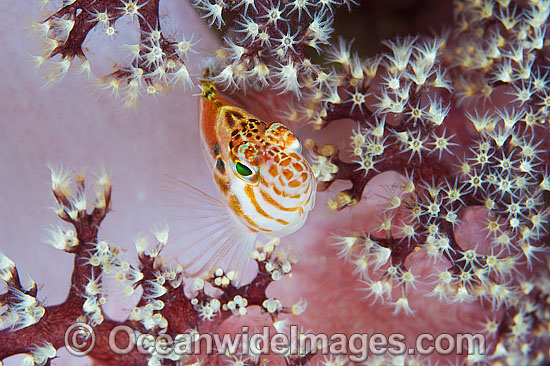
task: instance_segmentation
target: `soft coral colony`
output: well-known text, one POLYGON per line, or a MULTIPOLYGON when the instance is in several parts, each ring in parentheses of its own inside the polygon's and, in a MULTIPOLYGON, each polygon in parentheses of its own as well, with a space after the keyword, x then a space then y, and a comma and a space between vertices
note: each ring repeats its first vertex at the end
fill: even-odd
MULTIPOLYGON (((413 252, 427 263, 445 263, 431 280, 433 301, 448 303, 480 303, 496 315, 481 326, 491 345, 486 355, 472 351, 459 362, 466 364, 531 365, 548 363, 550 336, 548 237, 550 176, 549 169, 550 59, 546 29, 550 12, 550 1, 471 0, 454 2, 454 24, 442 35, 434 37, 407 36, 385 42, 386 52, 370 58, 361 58, 344 39, 332 46, 334 11, 343 5, 353 11, 356 2, 343 0, 298 0, 286 2, 244 0, 233 2, 200 0, 192 3, 210 26, 224 29, 224 47, 207 60, 208 78, 228 93, 253 95, 267 90, 279 95, 287 110, 272 111, 282 119, 305 123, 318 130, 350 118, 357 122, 341 152, 333 145, 318 146, 312 139, 306 140, 320 188, 328 189, 335 180, 347 180, 352 186, 326 202, 331 209, 340 210, 360 204, 365 187, 373 177, 392 170, 401 176, 388 191, 377 225, 363 234, 341 233, 336 244, 341 259, 352 264, 358 287, 364 288, 370 301, 387 303, 400 316, 414 314, 408 300, 417 294, 416 283, 421 280, 413 261, 406 261, 413 252), (482 243, 459 243, 455 234, 463 227, 465 212, 474 209, 481 213, 484 238, 482 243), (317 51, 323 62, 315 62, 310 55, 317 51)), ((220 324, 230 316, 245 315, 247 307, 257 305, 271 315, 276 331, 284 331, 285 314, 300 314, 304 308, 303 302, 289 308, 264 293, 267 286, 291 270, 292 260, 283 253, 273 254, 275 242, 261 246, 252 254, 261 269, 251 284, 238 288, 232 284, 232 275, 218 271, 206 279, 194 281, 191 299, 181 290, 185 278, 181 268, 164 266, 159 253, 168 240, 166 231, 156 232, 157 245, 149 250, 145 240, 137 240, 139 267, 134 268, 115 245, 97 241, 97 231, 110 206, 110 184, 105 175, 98 180, 98 199, 91 213, 86 212, 83 178, 76 176, 77 195, 69 195, 67 175, 52 173, 53 193, 59 205, 58 217, 72 224, 74 229, 60 228, 52 233, 52 245, 76 256, 71 289, 65 303, 49 307, 37 300, 37 285, 22 286, 14 263, 4 255, 0 261, 0 272, 10 288, 0 299, 6 307, 2 315, 3 324, 0 360, 16 353, 27 353, 27 364, 46 364, 63 344, 63 328, 78 320, 93 325, 99 335, 122 323, 104 318, 101 306, 105 301, 100 281, 106 273, 113 273, 129 296, 140 285, 144 294, 125 323, 140 332, 199 333, 204 324, 220 324), (214 297, 205 292, 205 285, 219 289, 222 295, 214 297)), ((139 23, 139 44, 126 46, 131 55, 128 62, 98 81, 121 96, 125 104, 133 105, 141 94, 155 94, 181 84, 188 87, 194 82, 184 62, 195 44, 192 38, 174 39, 162 32, 158 0, 65 1, 51 16, 36 26, 48 48, 45 54, 35 58, 38 65, 49 64, 48 81, 61 78, 78 59, 81 71, 93 76, 81 44, 94 26, 108 37, 116 36, 121 19, 139 23)), ((140 358, 139 364, 199 363, 172 355, 153 354, 140 358)), ((387 355, 383 360, 369 359, 367 363, 421 362, 415 358, 387 355)), ((107 364, 115 358, 105 348, 97 347, 89 356, 107 364)), ((260 364, 263 360, 243 354, 228 359, 230 363, 260 364)), ((287 364, 302 364, 311 359, 311 353, 285 358, 287 364)), ((317 359, 320 364, 334 364, 334 358, 317 359)))

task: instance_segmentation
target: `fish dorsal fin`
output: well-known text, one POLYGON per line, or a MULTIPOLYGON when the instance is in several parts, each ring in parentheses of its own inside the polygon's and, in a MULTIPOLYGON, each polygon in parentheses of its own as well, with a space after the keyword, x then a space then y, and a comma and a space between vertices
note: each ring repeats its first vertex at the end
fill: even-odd
POLYGON ((174 261, 184 266, 186 274, 190 277, 197 277, 207 272, 212 272, 219 268, 223 269, 225 273, 235 271, 236 275, 234 281, 237 286, 241 285, 246 275, 254 246, 256 241, 256 234, 248 229, 234 217, 224 203, 199 189, 181 180, 171 177, 167 177, 169 197, 169 205, 174 214, 169 217, 171 230, 176 234, 171 235, 171 244, 164 251, 167 262, 174 261))

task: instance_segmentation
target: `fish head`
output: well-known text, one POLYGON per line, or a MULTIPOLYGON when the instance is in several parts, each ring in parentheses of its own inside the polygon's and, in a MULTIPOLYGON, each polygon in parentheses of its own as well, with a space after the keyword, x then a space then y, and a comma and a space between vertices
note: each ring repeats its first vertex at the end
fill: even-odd
POLYGON ((212 84, 204 82, 201 115, 201 137, 206 158, 210 163, 220 196, 231 212, 249 231, 262 233, 269 237, 282 237, 299 229, 304 223, 315 202, 316 184, 311 168, 301 152, 301 145, 298 139, 288 127, 279 122, 266 123, 224 99, 212 84))
POLYGON ((268 236, 277 237, 288 235, 303 226, 309 212, 314 206, 316 183, 311 168, 301 152, 301 143, 288 127, 279 122, 267 123, 249 115, 244 111, 235 107, 223 107, 220 112, 221 116, 218 140, 221 158, 228 167, 226 174, 228 190, 227 194, 229 206, 251 230, 261 232, 268 236))

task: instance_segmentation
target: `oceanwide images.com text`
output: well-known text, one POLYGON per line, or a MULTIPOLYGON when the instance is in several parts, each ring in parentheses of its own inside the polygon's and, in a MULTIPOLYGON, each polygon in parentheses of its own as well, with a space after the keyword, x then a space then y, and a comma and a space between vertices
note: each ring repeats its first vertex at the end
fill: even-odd
MULTIPOLYGON (((397 333, 387 335, 379 333, 368 334, 358 333, 349 335, 338 333, 328 335, 321 333, 301 333, 296 325, 292 325, 288 334, 274 332, 272 328, 265 326, 261 332, 250 332, 249 327, 242 327, 240 333, 232 334, 202 333, 193 331, 175 336, 167 334, 153 335, 136 332, 130 327, 122 325, 112 329, 109 335, 109 347, 113 353, 122 355, 137 351, 145 355, 156 354, 163 357, 174 359, 187 355, 225 354, 230 355, 244 354, 254 356, 271 354, 284 356, 303 355, 310 353, 328 355, 347 355, 352 362, 362 362, 368 359, 369 355, 423 355, 438 354, 443 355, 484 354, 487 349, 484 334, 454 334, 442 333, 437 335, 426 333, 418 335, 414 341, 414 346, 409 346, 405 335, 397 333)), ((65 332, 65 346, 70 353, 76 356, 84 356, 92 352, 96 342, 96 336, 92 327, 84 323, 75 323, 65 332)))

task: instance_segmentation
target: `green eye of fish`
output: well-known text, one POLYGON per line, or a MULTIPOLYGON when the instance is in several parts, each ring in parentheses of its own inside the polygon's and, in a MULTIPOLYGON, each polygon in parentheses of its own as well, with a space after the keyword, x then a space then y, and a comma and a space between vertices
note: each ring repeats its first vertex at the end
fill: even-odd
POLYGON ((235 168, 237 173, 242 176, 245 177, 247 177, 253 174, 253 172, 250 168, 238 161, 235 164, 235 168))

